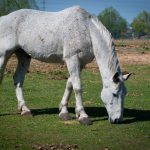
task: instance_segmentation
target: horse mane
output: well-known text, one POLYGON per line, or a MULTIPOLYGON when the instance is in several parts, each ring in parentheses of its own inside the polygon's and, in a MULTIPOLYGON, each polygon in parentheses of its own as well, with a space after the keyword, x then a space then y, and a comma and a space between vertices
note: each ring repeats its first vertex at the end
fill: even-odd
POLYGON ((112 73, 115 74, 117 72, 121 73, 120 72, 119 60, 118 62, 118 60, 116 51, 114 41, 111 34, 108 30, 96 16, 93 16, 93 18, 96 23, 94 23, 99 30, 101 37, 103 37, 105 43, 107 44, 108 48, 108 66, 112 73))
POLYGON ((110 47, 109 55, 108 66, 112 73, 115 74, 116 72, 120 73, 120 68, 118 59, 117 54, 115 48, 115 46, 113 40, 112 41, 110 47))

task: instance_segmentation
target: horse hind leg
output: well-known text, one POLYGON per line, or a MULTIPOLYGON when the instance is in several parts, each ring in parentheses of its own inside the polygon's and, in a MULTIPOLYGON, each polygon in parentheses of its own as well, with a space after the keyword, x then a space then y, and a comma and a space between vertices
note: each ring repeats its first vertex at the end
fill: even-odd
POLYGON ((0 59, 0 85, 2 82, 3 77, 5 66, 5 56, 1 56, 0 59))
POLYGON ((18 63, 17 68, 13 77, 14 81, 15 88, 17 100, 18 100, 18 109, 21 113, 21 115, 31 115, 31 112, 27 107, 25 103, 24 97, 23 94, 23 90, 22 88, 25 76, 25 75, 30 64, 31 58, 28 54, 23 51, 23 50, 20 49, 16 51, 16 55, 18 59, 18 63))
POLYGON ((4 73, 6 66, 7 62, 11 55, 3 54, 5 55, 1 55, 0 58, 0 84, 1 84, 3 79, 4 73))

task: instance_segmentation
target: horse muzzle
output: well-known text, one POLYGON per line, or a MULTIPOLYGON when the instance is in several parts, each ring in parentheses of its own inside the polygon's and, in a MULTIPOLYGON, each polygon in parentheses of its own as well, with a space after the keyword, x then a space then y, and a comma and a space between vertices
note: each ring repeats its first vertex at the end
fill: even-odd
POLYGON ((110 117, 109 118, 109 122, 113 124, 118 124, 122 122, 123 120, 122 116, 121 118, 117 118, 113 119, 110 117))

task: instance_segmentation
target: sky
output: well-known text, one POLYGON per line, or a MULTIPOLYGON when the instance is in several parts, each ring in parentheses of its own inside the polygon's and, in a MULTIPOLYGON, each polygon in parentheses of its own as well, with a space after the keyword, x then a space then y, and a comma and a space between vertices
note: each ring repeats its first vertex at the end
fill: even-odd
POLYGON ((150 14, 150 0, 36 0, 37 4, 41 10, 46 9, 44 10, 54 12, 62 10, 68 7, 74 6, 75 5, 79 5, 83 8, 85 9, 92 14, 98 15, 101 12, 106 8, 111 6, 117 10, 123 18, 124 18, 129 22, 127 23, 131 23, 134 18, 141 12, 144 10, 148 11, 150 14), (43 2, 45 2, 45 5, 43 5, 43 2))

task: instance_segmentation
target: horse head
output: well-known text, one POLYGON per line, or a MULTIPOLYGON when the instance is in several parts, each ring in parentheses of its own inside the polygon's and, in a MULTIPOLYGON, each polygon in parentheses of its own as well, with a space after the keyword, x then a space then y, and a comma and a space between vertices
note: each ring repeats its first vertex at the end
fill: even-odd
POLYGON ((112 78, 106 83, 109 83, 104 85, 101 93, 101 97, 104 104, 108 113, 109 117, 109 121, 112 123, 118 123, 122 121, 123 119, 123 109, 124 99, 127 92, 126 88, 124 84, 124 81, 128 79, 131 74, 132 73, 122 75, 117 72, 116 72, 112 78))

